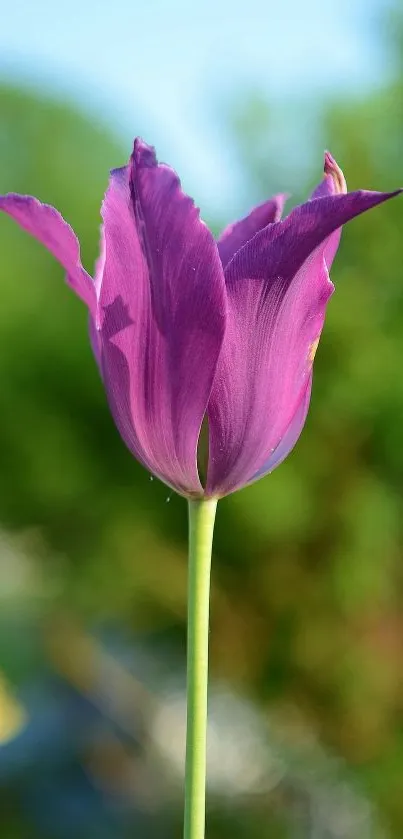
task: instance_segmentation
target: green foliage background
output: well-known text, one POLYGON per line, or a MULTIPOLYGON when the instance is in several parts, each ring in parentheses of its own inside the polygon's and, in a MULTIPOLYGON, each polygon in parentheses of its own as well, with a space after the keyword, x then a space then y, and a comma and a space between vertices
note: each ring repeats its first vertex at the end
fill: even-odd
MULTIPOLYGON (((273 475, 219 504, 213 572, 211 659, 212 675, 226 680, 286 727, 298 715, 299 725, 308 725, 333 753, 343 756, 362 788, 379 809, 388 835, 399 838, 403 831, 403 491, 403 201, 396 200, 351 223, 345 231, 332 275, 336 288, 315 365, 315 380, 309 420, 295 452, 273 475)), ((131 459, 112 424, 87 338, 86 312, 63 283, 61 269, 42 248, 3 216, 0 221, 0 520, 3 528, 18 535, 35 559, 35 567, 52 591, 35 608, 36 621, 67 610, 86 625, 120 622, 140 637, 154 632, 171 641, 183 656, 186 600, 186 506, 180 498, 166 503, 167 492, 131 459)), ((97 253, 99 208, 109 168, 123 163, 128 153, 118 140, 67 105, 5 86, 0 88, 0 189, 31 193, 58 207, 80 236, 85 264, 90 270, 97 253)), ((331 103, 321 115, 323 139, 343 166, 350 188, 392 189, 403 182, 403 86, 399 80, 363 101, 331 103)), ((261 99, 250 116, 232 122, 233 142, 245 172, 245 203, 268 194, 275 160, 254 161, 254 138, 261 149, 271 110, 261 99)), ((32 656, 6 637, 0 643, 0 663, 17 687, 35 667, 32 656)), ((320 176, 320 158, 314 173, 294 189, 302 199, 320 176)))

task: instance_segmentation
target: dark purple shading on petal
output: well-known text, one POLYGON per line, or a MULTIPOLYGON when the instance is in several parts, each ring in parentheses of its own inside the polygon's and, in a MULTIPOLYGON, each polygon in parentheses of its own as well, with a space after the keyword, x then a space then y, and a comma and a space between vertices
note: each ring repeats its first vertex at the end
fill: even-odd
POLYGON ((72 229, 57 210, 33 197, 10 193, 0 197, 0 209, 12 217, 18 224, 46 247, 66 270, 66 279, 68 284, 92 311, 95 305, 95 291, 93 281, 81 264, 79 243, 72 229))
POLYGON ((166 483, 185 495, 202 495, 196 460, 198 436, 210 393, 225 329, 226 295, 223 272, 216 245, 210 232, 201 220, 192 200, 183 193, 176 173, 165 165, 158 165, 153 150, 140 141, 136 141, 130 166, 113 172, 103 206, 105 248, 97 280, 99 299, 97 323, 100 339, 102 373, 112 411, 119 430, 128 447, 143 464, 166 483))
POLYGON ((236 252, 248 242, 258 232, 269 224, 280 220, 286 198, 286 194, 280 194, 275 196, 271 199, 257 206, 244 218, 227 226, 221 234, 217 243, 220 256, 224 269, 236 252))
POLYGON ((314 350, 322 329, 327 301, 333 289, 328 276, 326 250, 327 238, 344 223, 398 193, 359 192, 339 194, 312 200, 297 208, 283 221, 265 228, 234 256, 225 272, 229 308, 225 339, 208 408, 209 428, 209 467, 206 492, 212 495, 224 495, 244 485, 256 474, 283 438, 304 392, 310 375, 314 350))

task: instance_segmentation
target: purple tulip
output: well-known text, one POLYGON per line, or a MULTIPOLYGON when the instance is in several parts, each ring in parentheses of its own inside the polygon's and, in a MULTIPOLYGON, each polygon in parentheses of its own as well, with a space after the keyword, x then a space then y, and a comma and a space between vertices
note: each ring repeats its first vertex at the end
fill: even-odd
POLYGON ((254 209, 247 217, 225 229, 216 243, 193 202, 182 190, 175 171, 157 162, 154 150, 137 138, 129 165, 113 171, 102 207, 103 224, 101 252, 93 280, 81 265, 79 244, 73 231, 56 210, 32 197, 10 194, 0 198, 0 207, 47 247, 65 268, 68 283, 89 308, 91 342, 116 424, 129 450, 151 472, 182 495, 192 498, 224 496, 254 481, 277 467, 293 448, 301 432, 309 407, 313 361, 333 287, 328 273, 337 249, 343 223, 397 194, 360 191, 348 193, 343 174, 328 152, 325 156, 325 176, 309 200, 280 221, 284 197, 280 194, 254 209), (208 448, 203 485, 197 465, 199 439, 204 419, 208 424, 208 448))

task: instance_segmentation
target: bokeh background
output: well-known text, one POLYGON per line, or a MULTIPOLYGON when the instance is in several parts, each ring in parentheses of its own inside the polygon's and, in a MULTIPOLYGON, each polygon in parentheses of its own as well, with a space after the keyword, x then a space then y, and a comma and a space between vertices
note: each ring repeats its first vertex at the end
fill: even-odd
MULTIPOLYGON (((220 503, 213 564, 211 635, 211 682, 207 835, 212 839, 394 839, 403 833, 403 201, 395 200, 348 225, 332 275, 336 287, 317 359, 312 405, 304 433, 293 455, 272 476, 220 503)), ((62 270, 40 246, 5 217, 0 218, 0 830, 5 839, 172 839, 181 835, 185 706, 186 506, 134 462, 115 431, 87 339, 86 312, 63 283, 62 270)), ((344 169, 350 188, 390 189, 403 183, 403 17, 400 8, 381 0, 282 2, 207 0, 203 3, 73 0, 68 4, 0 0, 0 190, 31 193, 58 207, 80 236, 85 266, 91 271, 99 239, 99 208, 109 169, 126 162, 134 135, 141 134, 178 170, 214 231, 278 189, 292 193, 290 205, 303 199, 321 177, 324 147, 329 147, 344 169)))

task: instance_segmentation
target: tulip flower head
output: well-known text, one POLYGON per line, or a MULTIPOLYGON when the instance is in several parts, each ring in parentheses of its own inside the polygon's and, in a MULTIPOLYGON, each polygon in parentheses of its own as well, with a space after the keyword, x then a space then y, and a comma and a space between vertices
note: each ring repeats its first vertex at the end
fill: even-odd
POLYGON ((138 138, 128 165, 112 171, 101 212, 103 218, 101 252, 93 278, 82 268, 78 238, 56 209, 29 196, 10 194, 0 197, 0 209, 12 216, 24 229, 41 241, 64 267, 68 284, 88 307, 91 343, 117 428, 130 451, 150 472, 186 498, 222 497, 270 473, 286 458, 302 432, 310 401, 313 363, 333 287, 329 275, 343 224, 397 194, 365 191, 348 192, 342 171, 328 152, 325 156, 324 178, 309 200, 281 220, 284 196, 278 195, 253 209, 248 216, 226 228, 216 242, 191 199, 183 191, 175 171, 157 161, 154 150, 138 138), (201 459, 201 437, 208 441, 201 459))

